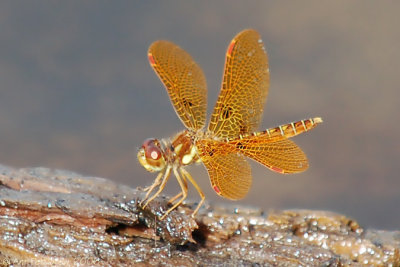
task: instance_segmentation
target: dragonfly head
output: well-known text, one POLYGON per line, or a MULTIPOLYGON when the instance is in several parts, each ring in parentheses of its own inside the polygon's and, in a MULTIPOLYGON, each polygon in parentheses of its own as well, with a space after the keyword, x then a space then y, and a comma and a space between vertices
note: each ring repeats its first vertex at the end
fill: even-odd
POLYGON ((161 171, 166 166, 166 162, 163 150, 162 150, 160 142, 156 139, 150 138, 151 139, 146 139, 143 143, 143 144, 139 150, 137 156, 140 163, 146 170, 152 172, 161 171))

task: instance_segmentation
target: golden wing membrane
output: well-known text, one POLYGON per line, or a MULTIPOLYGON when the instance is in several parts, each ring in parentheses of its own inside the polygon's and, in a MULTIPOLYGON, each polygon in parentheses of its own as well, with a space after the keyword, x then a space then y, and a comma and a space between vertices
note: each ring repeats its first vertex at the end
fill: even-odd
POLYGON ((226 198, 234 200, 240 199, 246 196, 250 188, 252 180, 250 166, 244 157, 248 157, 256 161, 275 172, 282 173, 296 173, 304 171, 308 168, 308 161, 304 152, 292 141, 283 137, 284 139, 276 141, 272 141, 264 136, 249 136, 245 138, 232 140, 227 143, 208 139, 199 140, 196 145, 200 157, 208 172, 212 187, 218 194, 226 198))
POLYGON ((263 43, 259 34, 254 30, 244 30, 235 37, 231 42, 227 50, 222 86, 216 105, 212 114, 208 129, 217 136, 223 138, 228 138, 237 137, 242 134, 253 132, 257 129, 260 123, 266 98, 268 93, 269 79, 268 58, 263 43))
POLYGON ((150 47, 148 53, 149 62, 165 86, 175 110, 181 120, 186 127, 190 129, 201 129, 205 124, 206 117, 207 93, 207 89, 206 80, 202 70, 196 63, 189 54, 178 46, 170 42, 161 40, 153 43, 150 47))
POLYGON ((281 173, 296 173, 304 171, 308 168, 308 161, 304 152, 292 141, 285 138, 281 140, 270 142, 272 141, 264 136, 248 136, 247 138, 232 140, 228 143, 232 149, 234 149, 238 152, 260 163, 273 171, 281 173))
POLYGON ((212 187, 216 193, 226 198, 233 200, 237 200, 246 196, 251 186, 252 179, 250 166, 243 155, 232 153, 233 151, 228 144, 222 142, 210 140, 199 140, 196 145, 201 159, 207 170, 209 175, 212 187))

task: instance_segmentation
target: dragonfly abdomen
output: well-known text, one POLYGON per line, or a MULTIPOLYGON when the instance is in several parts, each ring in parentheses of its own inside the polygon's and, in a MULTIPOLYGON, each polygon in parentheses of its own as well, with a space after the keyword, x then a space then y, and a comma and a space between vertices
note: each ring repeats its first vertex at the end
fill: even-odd
POLYGON ((270 128, 266 130, 252 134, 257 136, 260 135, 265 135, 269 137, 270 138, 278 138, 282 137, 289 138, 310 130, 314 128, 317 124, 322 123, 322 119, 319 117, 315 117, 317 118, 310 118, 305 120, 301 120, 296 122, 293 122, 279 126, 274 128, 270 128))
POLYGON ((228 142, 239 139, 245 139, 250 138, 255 136, 260 137, 264 137, 270 139, 272 139, 276 141, 285 138, 290 138, 310 130, 314 128, 319 124, 323 122, 320 117, 314 117, 316 118, 311 118, 281 125, 277 127, 267 129, 263 131, 255 132, 248 134, 240 135, 239 138, 231 138, 227 139, 228 142))

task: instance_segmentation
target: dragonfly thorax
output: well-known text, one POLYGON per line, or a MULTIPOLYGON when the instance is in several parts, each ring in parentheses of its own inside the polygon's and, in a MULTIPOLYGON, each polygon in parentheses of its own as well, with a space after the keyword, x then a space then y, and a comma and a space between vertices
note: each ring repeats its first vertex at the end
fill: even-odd
POLYGON ((194 145, 191 133, 186 130, 180 133, 179 133, 173 138, 168 147, 171 151, 171 163, 180 166, 188 165, 192 163, 197 161, 199 158, 197 154, 197 150, 195 145, 194 145))

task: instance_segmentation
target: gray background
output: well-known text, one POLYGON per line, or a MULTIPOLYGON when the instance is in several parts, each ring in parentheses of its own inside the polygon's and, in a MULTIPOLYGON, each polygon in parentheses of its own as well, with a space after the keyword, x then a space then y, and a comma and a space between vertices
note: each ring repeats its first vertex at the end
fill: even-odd
MULTIPOLYGON (((183 128, 170 103, 163 87, 147 62, 147 48, 154 40, 163 39, 174 41, 189 52, 204 70, 209 86, 209 113, 214 105, 220 85, 226 47, 235 34, 246 28, 255 28, 261 33, 270 57, 271 85, 261 129, 308 117, 321 116, 325 122, 319 128, 294 139, 308 155, 311 167, 305 173, 287 176, 276 174, 253 163, 253 185, 248 197, 239 202, 233 203, 218 197, 210 187, 205 169, 201 166, 190 167, 191 172, 204 190, 209 201, 258 206, 264 209, 297 208, 333 210, 355 218, 364 226, 399 230, 400 221, 399 102, 400 65, 399 46, 400 40, 399 19, 400 3, 393 1, 227 1, 213 1, 1 1, 0 6, 0 163, 17 167, 42 166, 72 170, 88 175, 107 177, 133 187, 149 185, 156 176, 145 171, 136 161, 136 151, 146 137, 169 137, 183 128)), ((172 195, 180 189, 173 178, 165 191, 172 195)), ((198 199, 197 193, 192 188, 188 198, 198 199)))

